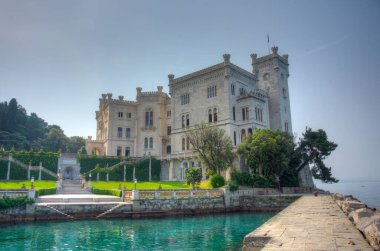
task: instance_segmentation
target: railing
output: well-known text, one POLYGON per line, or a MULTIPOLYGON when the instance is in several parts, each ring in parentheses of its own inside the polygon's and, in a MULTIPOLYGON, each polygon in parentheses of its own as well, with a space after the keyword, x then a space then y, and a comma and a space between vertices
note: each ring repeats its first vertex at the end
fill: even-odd
POLYGON ((178 199, 201 198, 213 198, 225 196, 224 195, 223 191, 216 189, 211 189, 209 190, 172 190, 168 191, 164 190, 160 191, 146 190, 134 190, 130 191, 130 190, 123 191, 123 196, 124 200, 148 200, 171 199, 178 199))

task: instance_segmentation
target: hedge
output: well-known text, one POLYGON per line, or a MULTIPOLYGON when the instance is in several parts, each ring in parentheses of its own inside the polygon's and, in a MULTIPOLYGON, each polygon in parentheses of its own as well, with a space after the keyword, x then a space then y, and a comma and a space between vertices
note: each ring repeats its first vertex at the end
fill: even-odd
POLYGON ((3 210, 14 207, 19 207, 24 206, 28 204, 33 204, 34 202, 34 200, 26 197, 22 198, 16 198, 2 197, 4 198, 0 198, 0 210, 3 210))
POLYGON ((110 190, 104 189, 92 188, 92 193, 95 194, 104 195, 108 195, 120 197, 122 196, 122 191, 120 190, 113 190, 115 189, 110 190))
POLYGON ((56 188, 47 188, 45 189, 39 189, 35 191, 35 197, 37 197, 45 195, 49 195, 56 194, 56 188))
MULTIPOLYGON (((86 159, 83 163, 91 163, 95 165, 92 168, 84 167, 84 170, 92 170, 91 172, 92 176, 92 180, 97 180, 97 173, 99 173, 99 181, 106 181, 106 176, 109 172, 109 181, 123 181, 124 173, 124 164, 112 170, 108 170, 103 166, 95 161, 101 159, 99 160, 105 161, 105 158, 93 157, 87 157, 89 160, 86 159), (101 167, 94 169, 97 164, 101 167)), ((133 181, 133 170, 135 166, 135 175, 138 181, 149 181, 149 159, 147 158, 134 164, 126 164, 126 181, 133 181)), ((151 169, 152 181, 159 181, 160 179, 161 165, 160 161, 152 157, 151 160, 151 169)), ((111 166, 115 164, 120 163, 120 159, 117 160, 119 161, 108 165, 111 166)), ((81 173, 86 173, 82 169, 81 165, 81 173)), ((82 157, 80 158, 83 160, 86 158, 82 157)))
MULTIPOLYGON (((57 173, 57 169, 58 163, 59 153, 45 152, 42 151, 36 152, 19 151, 17 152, 12 151, 6 153, 0 152, 1 156, 8 157, 10 153, 13 158, 27 165, 31 162, 31 166, 39 166, 40 162, 42 163, 42 166, 46 168, 55 173, 57 173)), ((17 180, 27 180, 27 170, 17 165, 12 163, 11 166, 10 179, 17 180)), ((8 161, 4 161, 0 160, 0 179, 6 179, 7 169, 8 165, 8 161)), ((40 177, 44 180, 55 180, 55 178, 43 172, 42 172, 40 177)), ((37 180, 39 171, 31 171, 31 176, 33 175, 37 180)))
POLYGON ((110 167, 116 164, 121 162, 123 159, 119 157, 115 157, 97 156, 89 156, 85 155, 83 156, 78 156, 77 160, 80 164, 81 169, 80 171, 82 174, 87 172, 93 169, 98 165, 101 167, 106 167, 107 165, 110 167))

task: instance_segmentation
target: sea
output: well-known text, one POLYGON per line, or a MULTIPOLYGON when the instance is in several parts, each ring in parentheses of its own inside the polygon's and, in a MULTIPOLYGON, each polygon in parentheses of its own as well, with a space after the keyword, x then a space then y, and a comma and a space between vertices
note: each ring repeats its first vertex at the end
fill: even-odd
POLYGON ((322 183, 319 181, 314 181, 317 188, 319 188, 332 193, 340 193, 344 195, 351 195, 356 198, 369 207, 374 208, 380 211, 380 179, 375 179, 371 180, 370 179, 366 180, 341 180, 337 183, 331 184, 322 183))

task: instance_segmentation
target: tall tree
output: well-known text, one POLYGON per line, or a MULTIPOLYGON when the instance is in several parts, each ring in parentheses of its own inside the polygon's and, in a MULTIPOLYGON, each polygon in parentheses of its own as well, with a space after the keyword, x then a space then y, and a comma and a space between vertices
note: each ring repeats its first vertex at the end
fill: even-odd
POLYGON ((335 142, 329 141, 327 135, 325 131, 321 129, 314 131, 310 128, 306 128, 306 130, 299 142, 293 157, 297 159, 298 157, 301 161, 297 169, 299 171, 307 165, 310 164, 312 174, 315 179, 319 179, 326 183, 335 183, 339 181, 339 180, 333 177, 331 171, 331 167, 327 167, 324 162, 324 159, 330 155, 338 146, 335 142))
POLYGON ((235 156, 233 152, 232 142, 230 138, 226 135, 224 130, 218 127, 214 126, 210 126, 204 123, 202 123, 193 127, 186 132, 186 136, 190 143, 194 151, 198 153, 200 158, 207 167, 211 172, 218 173, 222 170, 224 170, 231 166, 235 156))
POLYGON ((70 153, 77 153, 81 148, 85 146, 85 139, 82 137, 77 136, 73 136, 69 138, 68 139, 67 145, 66 147, 66 151, 70 153))
POLYGON ((66 150, 66 146, 68 142, 68 140, 62 129, 58 126, 54 125, 53 126, 49 126, 48 132, 47 132, 44 140, 42 144, 44 148, 45 149, 54 152, 56 152, 60 150, 63 152, 67 151, 66 150))

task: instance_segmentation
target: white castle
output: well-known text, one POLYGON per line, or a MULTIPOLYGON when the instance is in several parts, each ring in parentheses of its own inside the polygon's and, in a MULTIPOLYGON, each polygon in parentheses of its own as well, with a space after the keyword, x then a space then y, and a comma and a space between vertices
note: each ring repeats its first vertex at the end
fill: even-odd
MULTIPOLYGON (((231 63, 229 54, 223 54, 223 62, 201 70, 176 78, 173 74, 168 75, 169 81, 169 95, 163 92, 163 86, 157 86, 157 91, 151 92, 143 92, 141 87, 137 87, 136 101, 126 101, 123 96, 113 99, 111 94, 103 94, 99 101, 99 109, 96 113, 97 126, 96 141, 89 137, 86 143, 86 152, 100 155, 141 157, 150 155, 162 160, 161 180, 185 180, 185 170, 192 165, 201 168, 205 178, 205 169, 195 153, 191 149, 185 137, 185 133, 188 128, 194 125, 206 122, 224 129, 231 140, 235 149, 242 142, 244 135, 251 133, 258 129, 268 128, 292 133, 292 125, 288 86, 289 69, 288 55, 278 55, 278 47, 272 47, 272 54, 257 58, 257 54, 251 54, 252 64, 251 72, 231 63)), ((244 158, 239 156, 234 163, 234 167, 239 170, 246 170, 244 158)), ((228 170, 224 175, 229 178, 228 170)))

